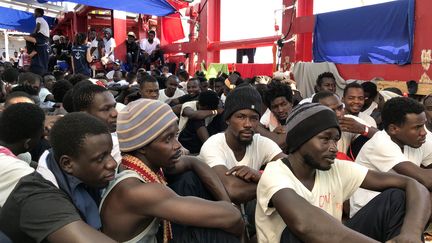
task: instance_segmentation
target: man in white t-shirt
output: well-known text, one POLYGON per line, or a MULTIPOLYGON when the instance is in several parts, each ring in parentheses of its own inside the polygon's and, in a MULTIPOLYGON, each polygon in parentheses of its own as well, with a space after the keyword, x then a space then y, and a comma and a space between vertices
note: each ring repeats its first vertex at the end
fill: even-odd
POLYGON ((377 99, 378 93, 377 87, 376 84, 371 81, 367 82, 364 82, 360 85, 363 87, 365 99, 363 108, 362 109, 362 113, 364 113, 370 116, 371 116, 374 111, 378 108, 378 104, 374 101, 377 99))
MULTIPOLYGON (((356 134, 354 141, 350 142, 351 148, 349 152, 352 156, 354 160, 363 145, 369 139, 378 131, 376 121, 369 115, 361 111, 364 105, 365 101, 365 97, 363 88, 360 84, 356 82, 352 82, 345 87, 342 99, 341 99, 344 104, 346 114, 343 119, 339 120, 342 131, 348 131, 352 133, 356 134)), ((341 152, 347 152, 346 150, 341 152)), ((348 147, 344 148, 347 149, 348 147)))
POLYGON ((264 102, 268 108, 263 115, 260 120, 260 125, 258 131, 260 134, 271 139, 277 143, 282 149, 286 146, 285 142, 286 138, 285 124, 288 116, 292 109, 293 105, 293 93, 290 86, 287 84, 279 82, 272 82, 267 86, 268 88, 264 93, 264 102))
POLYGON ((371 171, 364 167, 354 163, 335 159, 337 151, 336 144, 340 136, 340 129, 336 115, 330 108, 317 104, 304 104, 293 110, 288 119, 287 128, 287 137, 293 137, 297 139, 287 139, 287 158, 269 163, 266 168, 257 187, 257 196, 256 221, 258 241, 262 243, 293 242, 387 242, 421 242, 422 233, 430 214, 429 194, 425 188, 413 179, 394 174, 371 171), (356 216, 348 220, 345 225, 341 223, 343 204, 359 187, 381 191, 386 190, 377 198, 360 211, 356 216), (392 187, 399 188, 387 190, 392 187))
MULTIPOLYGON (((333 73, 329 72, 325 72, 323 73, 322 73, 317 77, 316 84, 314 88, 315 92, 325 91, 329 91, 333 93, 336 93, 336 80, 333 73)), ((310 96, 312 97, 305 98, 299 102, 299 104, 310 103, 311 103, 315 93, 310 96)))
POLYGON ((196 101, 190 101, 183 104, 181 106, 179 125, 179 142, 192 154, 199 154, 200 151, 203 144, 211 135, 219 133, 225 130, 225 127, 221 120, 222 116, 216 116, 223 113, 223 109, 219 107, 220 99, 214 91, 204 91, 199 94, 199 99, 196 101))
POLYGON ((178 76, 172 75, 167 78, 165 83, 166 87, 167 88, 159 90, 159 95, 158 100, 166 103, 170 103, 171 100, 174 99, 178 98, 184 95, 185 95, 184 91, 178 88, 179 84, 179 81, 177 77, 178 76))
MULTIPOLYGON (((367 167, 371 170, 385 172, 390 172, 397 173, 414 178, 432 191, 432 170, 428 169, 432 163, 432 135, 425 130, 426 117, 423 106, 413 99, 402 97, 398 97, 387 101, 382 112, 383 125, 385 130, 378 133, 364 145, 356 159, 356 162, 367 167)), ((351 208, 350 214, 353 215, 361 208, 379 193, 365 190, 358 190, 350 200, 351 208)))
POLYGON ((104 39, 105 49, 105 53, 104 57, 101 57, 104 59, 101 59, 103 64, 106 64, 111 63, 115 61, 115 58, 114 51, 116 47, 116 42, 114 38, 112 37, 113 33, 111 29, 109 28, 105 28, 104 31, 104 39))
POLYGON ((105 123, 109 129, 112 137, 113 147, 111 153, 114 159, 117 163, 119 165, 121 161, 121 156, 120 152, 118 139, 116 131, 117 127, 117 118, 118 112, 116 108, 117 104, 111 92, 108 90, 100 86, 91 84, 91 85, 81 86, 78 92, 74 93, 73 99, 73 103, 74 107, 77 111, 85 112, 99 119, 105 123))
POLYGON ((247 202, 256 198, 256 186, 261 176, 259 171, 261 167, 269 162, 283 157, 284 155, 278 145, 268 138, 255 134, 260 118, 262 103, 260 95, 256 89, 249 85, 244 85, 236 88, 229 94, 226 100, 224 114, 224 119, 228 126, 224 133, 220 133, 212 136, 204 143, 201 149, 199 157, 211 167, 218 175, 225 187, 232 201, 236 203, 242 203, 247 202))
POLYGON ((338 152, 343 153, 349 156, 351 160, 354 160, 357 153, 353 154, 351 149, 349 150, 350 146, 355 140, 361 136, 363 140, 372 137, 375 133, 377 129, 374 129, 369 132, 365 133, 365 129, 367 126, 365 121, 356 116, 348 114, 345 114, 344 105, 336 94, 328 91, 322 91, 317 93, 312 100, 312 103, 318 103, 328 107, 332 109, 335 113, 337 117, 340 124, 341 132, 341 137, 337 144, 338 152))
POLYGON ((91 29, 89 32, 88 37, 88 45, 90 49, 90 53, 94 60, 95 59, 100 59, 98 48, 98 46, 97 33, 95 29, 91 29))
POLYGON ((30 67, 30 71, 34 73, 38 74, 42 76, 48 71, 48 62, 50 50, 49 49, 49 26, 45 19, 43 18, 44 14, 44 10, 40 8, 36 8, 34 11, 34 15, 36 19, 36 26, 34 32, 29 36, 23 36, 27 43, 26 44, 27 50, 32 60, 30 67))
POLYGON ((39 141, 42 136, 44 129, 45 114, 37 105, 29 103, 19 103, 8 106, 2 113, 0 120, 0 205, 1 208, 20 179, 24 176, 34 172, 34 169, 26 162, 18 158, 16 155, 22 154, 30 151, 39 141))
POLYGON ((44 10, 40 8, 35 8, 34 13, 36 24, 35 30, 31 36, 26 36, 24 37, 26 41, 29 41, 33 43, 41 45, 41 44, 45 44, 47 43, 49 39, 50 31, 49 26, 46 20, 43 18, 44 14, 44 10))
POLYGON ((425 97, 424 97, 422 102, 425 110, 425 114, 427 119, 427 121, 425 125, 428 131, 428 132, 432 132, 432 95, 430 94, 425 97))
POLYGON ((365 101, 364 91, 362 86, 358 82, 353 82, 346 85, 343 95, 342 100, 345 106, 345 112, 352 115, 360 118, 366 122, 369 128, 377 128, 376 122, 371 116, 361 111, 364 105, 365 101))
POLYGON ((150 30, 148 33, 147 39, 143 39, 140 41, 141 57, 142 62, 147 70, 150 70, 150 64, 155 61, 159 59, 161 63, 161 65, 164 65, 164 58, 162 50, 160 48, 160 40, 156 37, 156 33, 154 30, 150 30))

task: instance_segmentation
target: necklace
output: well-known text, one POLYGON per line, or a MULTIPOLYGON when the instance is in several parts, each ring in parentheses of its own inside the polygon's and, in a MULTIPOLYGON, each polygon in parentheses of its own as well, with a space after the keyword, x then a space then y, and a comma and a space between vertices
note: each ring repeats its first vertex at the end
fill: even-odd
MULTIPOLYGON (((152 170, 139 159, 133 156, 127 154, 122 157, 122 165, 126 168, 134 171, 138 173, 146 183, 157 183, 167 185, 166 180, 161 169, 156 173, 152 170)), ((168 241, 172 239, 172 231, 170 222, 167 220, 163 220, 163 227, 164 231, 163 236, 163 242, 168 243, 168 241)))

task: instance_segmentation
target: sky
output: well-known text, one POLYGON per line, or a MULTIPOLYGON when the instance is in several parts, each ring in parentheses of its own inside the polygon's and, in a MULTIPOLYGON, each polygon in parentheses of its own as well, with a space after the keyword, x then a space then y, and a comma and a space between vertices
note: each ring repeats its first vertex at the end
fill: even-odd
MULTIPOLYGON (((261 37, 270 36, 280 34, 274 30, 275 21, 281 28, 282 4, 282 0, 221 0, 221 41, 261 37)), ((387 2, 394 0, 314 0, 314 14, 327 12, 387 2)), ((255 63, 272 63, 272 47, 263 47, 257 49, 255 57, 255 63)), ((233 63, 236 59, 236 50, 221 50, 221 63, 233 63)), ((244 57, 245 63, 248 57, 244 57)))

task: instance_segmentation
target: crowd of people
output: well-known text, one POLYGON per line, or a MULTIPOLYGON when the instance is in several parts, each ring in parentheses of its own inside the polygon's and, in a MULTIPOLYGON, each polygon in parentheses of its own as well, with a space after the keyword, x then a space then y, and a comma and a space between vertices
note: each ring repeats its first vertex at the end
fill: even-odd
MULTIPOLYGON (((2 108, 0 118, 0 242, 13 242, 270 242, 422 242, 431 215, 430 192, 432 188, 431 170, 432 158, 432 97, 405 97, 400 90, 393 88, 378 91, 375 81, 347 83, 339 97, 334 75, 328 71, 317 76, 314 95, 304 98, 288 76, 244 77, 239 72, 221 73, 208 81, 202 71, 191 74, 182 69, 170 70, 163 62, 163 56, 152 31, 142 46, 135 42, 135 33, 128 33, 128 72, 114 58, 115 43, 110 29, 105 29, 105 52, 93 31, 87 36, 79 32, 71 49, 72 74, 55 68, 44 73, 31 72, 6 62, 0 66, 2 108), (104 66, 113 63, 109 73, 94 73, 88 64, 92 61, 96 50, 104 66)), ((31 36, 36 46, 33 58, 40 54, 38 43, 46 43, 46 37, 36 34, 31 36)), ((55 53, 67 56, 60 37, 54 36, 55 53)))
POLYGON ((23 38, 26 40, 26 46, 15 52, 10 60, 6 60, 6 51, 0 58, 0 63, 12 62, 14 66, 24 71, 29 71, 42 76, 48 73, 59 72, 78 74, 82 74, 91 77, 106 76, 111 80, 115 71, 122 71, 121 77, 126 78, 124 73, 129 72, 136 73, 138 69, 143 68, 147 70, 152 70, 156 67, 162 67, 173 70, 173 64, 166 65, 163 53, 160 47, 160 41, 156 36, 156 32, 153 30, 148 31, 146 38, 138 39, 134 32, 127 32, 126 51, 126 59, 124 63, 115 57, 116 41, 113 36, 113 32, 111 28, 104 28, 100 33, 94 29, 90 29, 89 33, 78 33, 72 38, 60 34, 56 34, 50 37, 50 29, 48 24, 44 17, 44 10, 40 8, 36 8, 34 12, 36 27, 32 34, 23 38))

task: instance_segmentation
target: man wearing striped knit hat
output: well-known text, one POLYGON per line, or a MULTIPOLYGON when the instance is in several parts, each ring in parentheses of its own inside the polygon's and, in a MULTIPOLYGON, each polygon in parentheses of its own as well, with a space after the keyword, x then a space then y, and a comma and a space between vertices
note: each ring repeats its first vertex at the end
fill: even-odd
POLYGON ((176 116, 168 105, 160 101, 147 99, 140 99, 131 103, 119 113, 117 123, 117 130, 121 152, 123 156, 120 168, 120 172, 116 179, 107 189, 101 203, 100 210, 104 233, 118 241, 125 242, 142 242, 157 243, 157 235, 163 238, 163 242, 238 242, 244 226, 240 212, 229 202, 229 198, 222 184, 218 178, 207 165, 192 157, 182 156, 181 150, 182 146, 177 140, 178 126, 176 116), (201 195, 192 196, 183 190, 180 196, 168 186, 164 175, 176 177, 182 186, 175 183, 173 188, 187 187, 189 184, 192 192, 194 187, 201 188, 201 195), (189 177, 185 181, 180 177, 189 177), (206 200, 201 198, 212 199, 216 201, 206 200), (158 235, 159 225, 161 228, 158 235))

